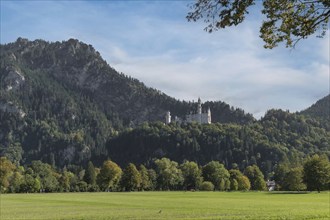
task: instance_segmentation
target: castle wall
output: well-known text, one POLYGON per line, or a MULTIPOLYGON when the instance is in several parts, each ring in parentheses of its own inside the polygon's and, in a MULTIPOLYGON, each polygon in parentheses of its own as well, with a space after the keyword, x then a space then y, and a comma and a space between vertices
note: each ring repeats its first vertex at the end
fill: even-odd
POLYGON ((212 122, 208 119, 210 118, 208 113, 202 113, 200 114, 192 114, 186 115, 186 121, 190 123, 193 122, 195 122, 203 124, 209 124, 212 122))
MULTIPOLYGON (((196 122, 202 124, 211 124, 211 112, 209 108, 207 111, 207 113, 202 113, 201 101, 199 98, 198 101, 197 114, 190 114, 186 115, 186 119, 185 121, 189 123, 194 122, 196 122)), ((166 124, 169 124, 171 121, 171 116, 169 110, 166 115, 166 124)), ((179 121, 179 119, 174 120, 177 121, 179 121)))

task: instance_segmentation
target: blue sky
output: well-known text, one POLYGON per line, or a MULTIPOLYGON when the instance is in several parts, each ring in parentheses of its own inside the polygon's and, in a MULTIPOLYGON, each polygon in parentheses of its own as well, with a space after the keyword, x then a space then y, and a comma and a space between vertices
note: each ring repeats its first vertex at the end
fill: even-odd
POLYGON ((287 49, 283 44, 272 50, 264 50, 262 41, 258 36, 262 18, 260 5, 253 6, 252 12, 242 25, 209 34, 202 30, 207 25, 202 22, 192 23, 186 21, 185 17, 189 9, 187 5, 193 1, 85 1, 11 1, 1 0, 1 44, 12 42, 21 36, 30 40, 41 39, 49 41, 60 41, 75 38, 94 46, 108 63, 118 71, 136 78, 143 82, 148 86, 158 89, 171 96, 183 100, 197 100, 198 96, 203 100, 224 101, 235 107, 239 107, 259 118, 270 108, 279 108, 293 112, 304 109, 329 93, 329 32, 323 40, 313 36, 300 42, 295 49, 287 49))

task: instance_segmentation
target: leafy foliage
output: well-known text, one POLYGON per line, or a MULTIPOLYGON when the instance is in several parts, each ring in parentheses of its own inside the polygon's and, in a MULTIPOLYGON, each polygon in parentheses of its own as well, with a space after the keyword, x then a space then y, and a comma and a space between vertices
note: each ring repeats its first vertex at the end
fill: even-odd
POLYGON ((141 184, 140 184, 140 188, 141 190, 153 190, 155 188, 155 183, 154 182, 156 178, 156 175, 153 170, 149 170, 149 172, 148 172, 147 168, 144 165, 141 165, 139 167, 140 176, 141 176, 141 184), (154 176, 154 181, 153 181, 153 178, 152 178, 154 176), (153 171, 153 172, 150 173, 150 171, 153 171), (153 173, 154 175, 150 174, 153 173))
POLYGON ((182 172, 178 167, 178 163, 167 158, 161 158, 163 159, 158 159, 155 161, 157 176, 158 189, 163 190, 170 190, 177 189, 177 188, 182 182, 183 181, 182 172))
POLYGON ((100 187, 101 190, 110 191, 114 191, 118 189, 118 185, 122 174, 122 170, 117 164, 110 160, 108 160, 104 162, 102 166, 99 174, 97 177, 97 182, 100 187))
MULTIPOLYGON (((266 15, 266 19, 261 26, 260 31, 261 35, 259 36, 265 41, 265 48, 274 48, 281 42, 285 42, 287 47, 293 47, 299 40, 304 39, 313 34, 319 31, 318 36, 323 37, 327 32, 330 15, 330 3, 326 0, 312 0, 308 1, 294 0, 283 0, 279 1, 269 0, 263 0, 263 6, 262 13, 266 15)), ((197 0, 196 4, 191 5, 191 12, 188 13, 187 17, 188 21, 196 21, 200 19, 204 19, 204 22, 209 25, 204 29, 210 33, 216 30, 240 24, 245 20, 245 16, 249 13, 249 8, 254 5, 259 3, 255 0, 197 0)))
POLYGON ((204 166, 202 171, 204 180, 212 182, 216 190, 222 190, 220 191, 229 190, 230 184, 229 179, 230 175, 228 171, 224 166, 224 165, 216 161, 212 161, 210 162, 204 166))
POLYGON ((265 182, 263 173, 260 170, 258 166, 254 165, 253 166, 249 166, 245 169, 244 174, 247 176, 251 183, 251 189, 254 190, 265 190, 266 186, 266 182, 265 182))
MULTIPOLYGON (((0 160, 4 166, 1 169, 0 184, 2 193, 24 193, 47 192, 78 192, 119 191, 168 190, 189 190, 193 191, 197 190, 206 191, 218 190, 223 191, 248 191, 252 187, 253 190, 265 190, 265 183, 264 176, 257 165, 246 167, 244 176, 241 171, 236 169, 227 170, 224 165, 216 161, 212 161, 203 166, 203 167, 194 162, 186 161, 179 165, 178 163, 167 158, 155 159, 152 165, 155 169, 151 168, 147 169, 144 165, 140 165, 138 171, 135 164, 129 163, 123 171, 117 164, 109 160, 104 161, 103 165, 98 173, 99 168, 94 168, 97 180, 95 184, 86 181, 90 175, 88 170, 92 167, 92 162, 88 163, 87 170, 82 170, 71 167, 72 171, 68 171, 67 168, 60 170, 53 169, 50 165, 39 161, 34 161, 29 165, 25 167, 18 167, 10 162, 7 158, 2 157, 0 160)), ((276 189, 293 191, 314 190, 327 190, 330 179, 330 163, 325 155, 315 155, 305 160, 303 165, 287 169, 286 164, 281 164, 277 166, 273 177, 279 184, 276 189), (282 176, 282 179, 276 179, 282 176)))
POLYGON ((203 191, 212 191, 214 190, 214 186, 212 182, 208 181, 204 181, 204 183, 203 181, 200 187, 200 190, 203 191))
POLYGON ((302 167, 297 167, 289 170, 286 174, 284 182, 285 184, 283 188, 284 190, 295 191, 301 191, 306 189, 306 185, 303 182, 303 171, 302 167))
POLYGON ((14 164, 11 163, 11 161, 4 157, 1 157, 0 160, 1 165, 0 168, 0 176, 1 192, 5 191, 9 186, 9 178, 13 173, 15 169, 16 168, 14 164))
POLYGON ((314 156, 308 159, 304 164, 304 182, 306 183, 308 191, 309 190, 317 190, 317 191, 330 189, 329 188, 330 180, 330 165, 329 161, 327 157, 323 156, 314 155, 314 156))
POLYGON ((185 189, 189 190, 190 189, 198 189, 203 179, 202 178, 202 173, 198 166, 198 164, 194 162, 189 161, 185 161, 180 167, 181 171, 182 169, 182 174, 184 179, 183 184, 185 189))
POLYGON ((84 181, 89 184, 94 185, 96 184, 96 173, 95 168, 92 162, 90 160, 88 163, 88 166, 84 175, 84 181))
POLYGON ((128 165, 123 172, 123 174, 121 178, 121 187, 122 187, 124 191, 135 191, 139 189, 142 181, 141 175, 134 164, 130 163, 128 165))
POLYGON ((240 170, 235 169, 231 169, 230 171, 229 169, 230 177, 230 190, 237 190, 246 191, 250 190, 251 185, 250 181, 247 176, 244 176, 240 171, 240 170))

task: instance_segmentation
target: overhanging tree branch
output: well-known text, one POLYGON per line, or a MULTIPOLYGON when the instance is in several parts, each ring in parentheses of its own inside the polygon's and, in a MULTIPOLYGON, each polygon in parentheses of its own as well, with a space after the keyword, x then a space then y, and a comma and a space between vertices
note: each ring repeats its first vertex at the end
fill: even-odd
MULTIPOLYGON (((260 30, 260 36, 265 42, 264 48, 272 48, 277 46, 281 42, 285 42, 286 47, 294 47, 298 41, 314 34, 317 30, 321 30, 321 34, 317 37, 323 37, 328 29, 328 26, 330 14, 330 0, 280 0, 276 1, 272 0, 263 0, 263 6, 262 13, 266 15, 267 20, 262 23, 260 30)), ((197 0, 197 2, 190 7, 192 11, 187 14, 188 21, 193 21, 195 22, 203 18, 204 22, 208 24, 204 30, 210 33, 214 31, 242 23, 249 12, 248 10, 250 6, 254 5, 256 0, 197 0)))

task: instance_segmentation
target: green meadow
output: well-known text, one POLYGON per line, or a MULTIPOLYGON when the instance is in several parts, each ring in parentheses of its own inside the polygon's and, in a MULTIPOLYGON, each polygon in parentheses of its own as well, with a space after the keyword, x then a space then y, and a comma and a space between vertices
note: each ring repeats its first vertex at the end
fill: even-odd
POLYGON ((82 219, 185 219, 295 219, 299 220, 306 219, 330 219, 330 192, 316 193, 280 193, 258 192, 133 192, 125 193, 121 192, 119 193, 67 193, 33 194, 1 194, 1 210, 0 220, 11 219, 82 219))

